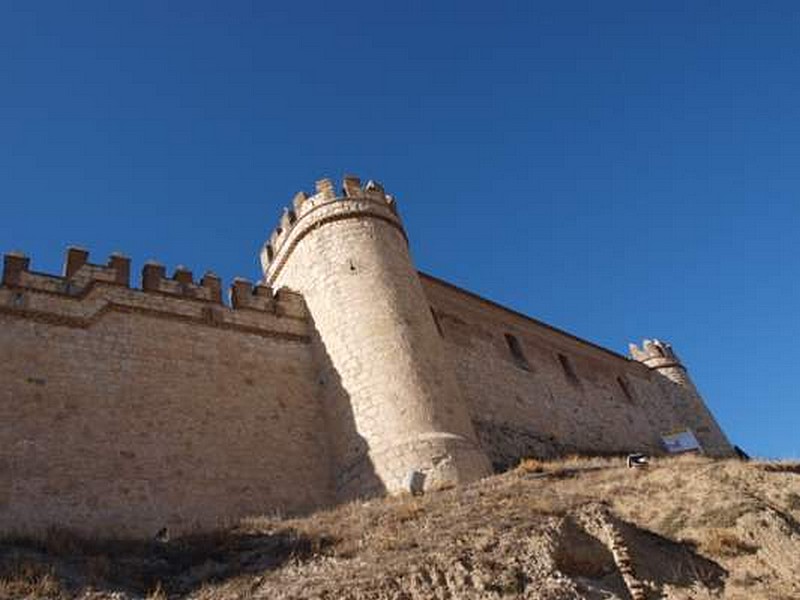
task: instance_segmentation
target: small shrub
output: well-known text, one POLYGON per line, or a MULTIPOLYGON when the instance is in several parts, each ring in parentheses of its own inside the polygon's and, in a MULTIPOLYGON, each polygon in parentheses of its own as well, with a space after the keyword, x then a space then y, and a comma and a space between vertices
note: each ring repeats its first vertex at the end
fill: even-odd
POLYGON ((167 600, 167 596, 162 587, 160 581, 153 590, 147 596, 146 600, 167 600))
POLYGON ((520 462, 516 469, 517 472, 521 474, 537 473, 541 473, 545 472, 545 463, 537 459, 531 458, 527 458, 520 461, 520 462))
POLYGON ((723 557, 734 557, 757 552, 758 547, 748 543, 741 539, 734 533, 730 531, 722 529, 709 529, 703 542, 704 549, 713 555, 723 557))
POLYGON ((67 596, 59 581, 49 569, 35 562, 23 561, 16 561, 10 569, 4 570, 3 575, 0 579, 0 598, 5 599, 30 598, 58 600, 67 596))
POLYGON ((800 494, 793 492, 789 492, 786 496, 786 501, 788 509, 792 511, 800 511, 800 494))
POLYGON ((454 489, 458 486, 456 483, 448 481, 442 481, 444 482, 439 482, 429 487, 426 491, 427 493, 436 492, 442 492, 454 489))
POLYGON ((394 508, 394 515, 397 520, 402 523, 409 521, 414 520, 424 513, 424 508, 421 501, 410 496, 406 500, 397 504, 394 508))
POLYGON ((686 513, 681 507, 673 507, 661 520, 659 527, 659 531, 667 537, 674 538, 686 527, 688 518, 686 513))
POLYGON ((716 528, 729 528, 734 526, 740 517, 752 510, 752 506, 746 503, 742 503, 732 505, 728 504, 718 505, 709 507, 703 514, 703 522, 708 526, 716 528))
POLYGON ((532 512, 544 517, 561 517, 568 513, 572 506, 568 503, 557 497, 546 495, 539 496, 526 499, 525 506, 532 512))

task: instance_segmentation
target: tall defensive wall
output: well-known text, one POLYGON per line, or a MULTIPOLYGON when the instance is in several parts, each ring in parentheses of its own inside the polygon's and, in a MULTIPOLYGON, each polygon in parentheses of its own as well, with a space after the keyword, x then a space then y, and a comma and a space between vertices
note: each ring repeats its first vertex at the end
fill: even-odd
POLYGON ((232 286, 229 306, 224 305, 220 280, 209 272, 196 282, 190 271, 180 268, 167 278, 164 266, 150 262, 144 266, 140 290, 129 287, 129 259, 113 255, 105 265, 90 264, 86 251, 70 249, 62 277, 32 272, 27 256, 6 254, 0 297, 0 531, 41 532, 54 525, 93 534, 150 537, 165 526, 174 533, 217 526, 249 514, 304 512, 333 502, 324 418, 315 399, 316 370, 311 357, 309 321, 300 295, 238 280, 232 286))
POLYGON ((24 254, 5 254, 0 282, 0 533, 41 533, 54 526, 96 535, 150 537, 165 526, 174 534, 215 527, 249 515, 303 513, 344 500, 406 489, 410 476, 428 486, 467 481, 514 466, 524 457, 548 458, 572 454, 664 453, 663 435, 688 429, 708 456, 733 456, 733 449, 671 346, 653 339, 631 348, 629 358, 415 270, 395 202, 378 184, 345 177, 341 194, 328 179, 319 181, 315 195, 298 194, 262 250, 263 282, 234 279, 225 300, 221 279, 209 272, 197 280, 190 271, 149 262, 143 266, 139 288, 131 287, 131 260, 114 254, 103 264, 93 264, 85 250, 69 248, 61 276, 35 272, 24 254))

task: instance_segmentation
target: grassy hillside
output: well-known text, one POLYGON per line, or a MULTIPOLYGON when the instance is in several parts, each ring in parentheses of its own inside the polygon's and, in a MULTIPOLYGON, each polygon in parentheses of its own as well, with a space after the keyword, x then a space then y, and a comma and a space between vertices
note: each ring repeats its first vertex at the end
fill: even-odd
POLYGON ((692 599, 727 598, 785 600, 800 598, 800 465, 785 463, 747 463, 689 457, 657 460, 647 469, 628 470, 621 459, 576 459, 547 463, 526 460, 517 470, 464 487, 435 491, 421 497, 401 496, 346 505, 302 519, 253 518, 227 530, 160 543, 90 540, 55 531, 42 540, 5 539, 0 545, 0 598, 191 598, 207 600, 227 598, 287 599, 292 598, 423 600, 432 598, 653 599, 692 599))

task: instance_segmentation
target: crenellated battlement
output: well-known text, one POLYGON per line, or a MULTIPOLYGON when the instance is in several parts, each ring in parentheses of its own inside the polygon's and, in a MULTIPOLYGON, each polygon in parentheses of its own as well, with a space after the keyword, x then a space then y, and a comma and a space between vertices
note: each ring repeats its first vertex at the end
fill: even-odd
POLYGON ((61 276, 41 273, 30 270, 30 259, 22 253, 16 252, 9 253, 4 256, 4 266, 2 280, 2 285, 10 287, 21 287, 54 293, 61 293, 67 295, 79 295, 94 282, 98 281, 129 288, 130 268, 130 259, 117 253, 112 254, 104 266, 88 262, 89 252, 79 247, 69 247, 65 259, 63 272, 61 276))
POLYGON ((75 288, 81 289, 85 287, 92 281, 103 281, 128 287, 130 278, 130 258, 118 253, 112 253, 105 265, 99 265, 88 262, 89 252, 82 248, 70 247, 67 251, 63 274, 65 279, 69 280, 75 288))
POLYGON ((192 271, 181 265, 176 268, 171 278, 166 277, 166 269, 162 264, 155 261, 149 261, 143 266, 142 277, 142 290, 146 292, 155 292, 170 295, 201 300, 218 304, 222 304, 222 287, 220 278, 214 273, 209 271, 205 273, 199 282, 195 282, 192 271))
POLYGON ((632 358, 640 362, 651 368, 656 369, 671 367, 678 367, 683 368, 682 363, 672 348, 670 344, 657 339, 650 340, 644 339, 641 349, 634 343, 629 344, 629 351, 632 358))
POLYGON ((275 312, 275 299, 271 287, 261 284, 254 285, 251 281, 241 278, 235 278, 231 286, 229 294, 229 301, 231 306, 236 309, 250 309, 271 312, 275 312))
POLYGON ((286 316, 293 316, 299 318, 306 318, 307 312, 302 295, 286 288, 282 288, 273 293, 272 287, 260 283, 256 284, 242 278, 235 278, 229 293, 231 307, 238 310, 246 309, 286 316))
POLYGON ((67 250, 62 276, 31 271, 31 259, 18 251, 4 255, 2 277, 0 281, 0 312, 13 313, 33 318, 84 327, 111 307, 122 311, 147 312, 184 319, 190 318, 206 324, 235 327, 255 332, 262 330, 303 337, 307 334, 307 312, 302 295, 286 289, 273 290, 269 286, 257 285, 240 278, 234 280, 229 290, 230 306, 224 306, 221 279, 213 272, 207 272, 197 281, 187 267, 179 266, 168 277, 165 265, 149 260, 142 269, 140 289, 130 287, 130 259, 117 253, 111 255, 104 266, 89 262, 89 251, 72 246, 67 250), (303 323, 296 325, 284 323, 284 318, 303 323))
POLYGON ((371 216, 392 222, 402 231, 394 197, 386 193, 381 184, 371 180, 363 185, 358 177, 346 174, 342 180, 341 194, 337 195, 333 180, 325 178, 317 181, 315 194, 310 195, 303 191, 298 192, 292 200, 291 207, 284 208, 278 226, 273 230, 261 252, 261 262, 265 273, 275 274, 296 242, 309 231, 327 221, 340 219, 358 215, 371 216))

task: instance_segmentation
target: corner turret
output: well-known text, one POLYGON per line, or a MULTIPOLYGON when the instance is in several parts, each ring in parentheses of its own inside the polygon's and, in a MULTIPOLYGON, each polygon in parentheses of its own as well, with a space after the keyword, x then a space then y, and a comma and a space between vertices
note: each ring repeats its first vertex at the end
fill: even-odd
MULTIPOLYGON (((644 364, 650 368, 661 371, 672 380, 677 374, 675 374, 663 371, 675 369, 686 374, 686 369, 673 349, 670 344, 657 339, 650 340, 646 338, 643 342, 641 349, 635 344, 629 344, 629 351, 632 358, 644 364)), ((691 383, 687 376, 683 376, 687 383, 691 383)))
POLYGON ((663 377, 662 381, 668 398, 673 398, 675 413, 679 421, 675 422, 676 427, 688 427, 699 440, 705 453, 715 456, 732 456, 734 451, 732 446, 707 407, 690 377, 686 368, 670 344, 657 339, 645 339, 640 349, 636 344, 629 344, 629 353, 633 359, 640 362, 663 377))

